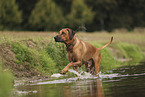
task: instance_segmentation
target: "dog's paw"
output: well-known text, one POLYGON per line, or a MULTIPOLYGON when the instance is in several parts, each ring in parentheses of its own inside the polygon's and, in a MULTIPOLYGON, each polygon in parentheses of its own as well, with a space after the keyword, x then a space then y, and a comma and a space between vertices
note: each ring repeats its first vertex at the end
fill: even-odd
POLYGON ((67 73, 64 73, 60 72, 60 74, 64 74, 63 75, 67 73))
POLYGON ((61 74, 65 74, 68 70, 68 68, 66 66, 61 72, 61 74))

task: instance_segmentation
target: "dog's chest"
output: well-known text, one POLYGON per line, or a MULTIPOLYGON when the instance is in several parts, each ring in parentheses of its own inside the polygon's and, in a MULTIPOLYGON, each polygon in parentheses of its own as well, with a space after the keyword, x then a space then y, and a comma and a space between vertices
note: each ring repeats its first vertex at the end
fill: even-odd
POLYGON ((67 56, 69 60, 69 61, 73 62, 78 61, 78 58, 76 54, 72 52, 68 52, 67 55, 67 56))

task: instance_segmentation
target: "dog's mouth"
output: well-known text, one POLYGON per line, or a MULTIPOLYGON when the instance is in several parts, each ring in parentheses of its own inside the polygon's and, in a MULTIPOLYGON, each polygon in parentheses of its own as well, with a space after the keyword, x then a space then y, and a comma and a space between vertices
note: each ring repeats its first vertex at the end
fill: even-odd
POLYGON ((54 37, 55 41, 56 42, 64 42, 64 40, 57 36, 54 37))

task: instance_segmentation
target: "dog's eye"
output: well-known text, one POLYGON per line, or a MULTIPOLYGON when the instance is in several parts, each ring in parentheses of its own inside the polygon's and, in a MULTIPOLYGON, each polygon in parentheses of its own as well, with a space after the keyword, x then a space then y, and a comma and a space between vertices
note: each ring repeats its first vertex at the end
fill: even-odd
POLYGON ((65 35, 67 33, 63 32, 62 31, 62 35, 65 35))

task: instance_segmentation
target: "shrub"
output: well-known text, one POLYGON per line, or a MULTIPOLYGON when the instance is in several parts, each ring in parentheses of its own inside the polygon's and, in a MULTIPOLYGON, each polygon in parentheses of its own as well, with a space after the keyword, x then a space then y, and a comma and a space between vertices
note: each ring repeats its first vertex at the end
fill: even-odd
POLYGON ((50 56, 55 62, 57 65, 56 65, 58 69, 59 67, 60 70, 64 68, 64 66, 66 66, 69 62, 67 58, 65 47, 65 45, 60 43, 56 43, 52 41, 50 41, 48 45, 47 47, 46 45, 46 50, 47 52, 50 56))
POLYGON ((43 73, 47 74, 46 73, 50 74, 56 72, 56 68, 55 70, 56 65, 55 63, 45 50, 42 50, 40 51, 33 48, 33 49, 26 46, 24 43, 20 42, 15 42, 10 43, 12 50, 16 55, 16 61, 15 59, 16 64, 20 64, 18 65, 22 66, 21 70, 26 70, 27 72, 27 70, 31 73, 35 73, 31 75, 36 75, 40 73, 45 74, 43 73))

